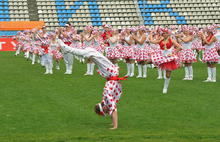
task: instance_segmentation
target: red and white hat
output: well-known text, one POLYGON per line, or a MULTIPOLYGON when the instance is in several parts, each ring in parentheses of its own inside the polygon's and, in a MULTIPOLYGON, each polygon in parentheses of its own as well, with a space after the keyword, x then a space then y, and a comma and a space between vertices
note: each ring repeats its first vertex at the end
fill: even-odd
POLYGON ((172 30, 177 27, 175 25, 171 25, 170 28, 172 30))
POLYGON ((71 27, 71 25, 69 24, 65 24, 65 27, 71 27))
POLYGON ((102 108, 101 103, 99 103, 100 113, 100 115, 105 117, 106 119, 106 116, 102 108))
POLYGON ((143 31, 144 32, 146 32, 146 27, 142 25, 141 25, 137 28, 143 31))
POLYGON ((208 29, 213 35, 216 33, 214 26, 209 26, 208 29))
POLYGON ((42 27, 43 30, 43 28, 47 28, 46 24, 45 26, 44 24, 42 27))
POLYGON ((103 28, 109 28, 109 25, 103 25, 103 28))
POLYGON ((218 25, 214 23, 211 25, 218 28, 218 25))

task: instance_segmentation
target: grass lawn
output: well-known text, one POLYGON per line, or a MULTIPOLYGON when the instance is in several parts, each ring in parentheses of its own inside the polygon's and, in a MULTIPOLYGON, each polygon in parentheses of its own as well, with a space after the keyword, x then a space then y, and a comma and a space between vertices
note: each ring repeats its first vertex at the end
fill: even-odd
MULTIPOLYGON (((110 130, 111 119, 108 115, 106 119, 95 114, 94 109, 95 104, 101 102, 103 90, 106 80, 94 71, 94 76, 84 76, 86 69, 86 65, 81 64, 75 58, 72 75, 64 75, 65 65, 62 59, 60 65, 61 70, 54 70, 54 75, 44 75, 45 69, 39 64, 31 65, 31 61, 26 61, 23 56, 23 52, 15 58, 14 52, 0 52, 0 92, 0 142, 7 142, 11 141, 30 142, 46 141, 57 142, 86 141, 147 141, 151 142, 170 141, 178 142, 215 141, 220 141, 220 95, 219 91, 220 87, 220 65, 216 65, 217 69, 217 83, 202 83, 207 77, 207 70, 206 65, 199 62, 193 64, 194 74, 194 81, 183 81, 184 75, 184 68, 180 68, 172 73, 167 95, 162 93, 164 80, 156 80, 158 74, 156 69, 147 69, 148 78, 141 78, 130 78, 126 81, 122 81, 123 91, 122 95, 117 105, 119 125, 117 130, 110 130)), ((121 78, 126 74, 126 63, 119 62, 121 78)), ((137 76, 137 65, 135 68, 135 76, 137 76)))

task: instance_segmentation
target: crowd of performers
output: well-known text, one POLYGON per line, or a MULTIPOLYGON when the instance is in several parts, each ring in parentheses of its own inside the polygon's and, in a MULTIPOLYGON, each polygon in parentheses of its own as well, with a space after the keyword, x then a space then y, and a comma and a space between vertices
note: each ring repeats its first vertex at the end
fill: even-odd
POLYGON ((121 60, 125 60, 127 67, 127 76, 133 77, 134 75, 135 62, 138 67, 138 73, 137 78, 147 78, 147 68, 149 65, 158 67, 158 79, 165 79, 163 93, 167 93, 167 89, 171 78, 171 72, 178 69, 183 65, 185 68, 185 76, 183 80, 193 80, 193 70, 192 63, 197 62, 197 59, 207 64, 208 78, 203 82, 216 82, 216 70, 215 63, 219 63, 220 53, 220 32, 218 29, 218 25, 214 24, 211 26, 200 29, 197 27, 190 27, 183 25, 177 29, 173 25, 169 28, 171 29, 158 27, 155 29, 146 29, 145 25, 134 28, 128 27, 122 29, 120 33, 118 29, 114 29, 109 25, 103 25, 103 31, 96 29, 89 25, 84 28, 84 32, 77 34, 77 29, 74 29, 69 22, 64 28, 60 27, 55 31, 48 34, 45 25, 39 30, 35 28, 31 30, 25 30, 22 32, 18 32, 13 38, 17 41, 15 57, 19 54, 20 50, 24 52, 24 56, 27 60, 31 59, 33 64, 35 64, 35 59, 37 54, 37 62, 46 68, 45 74, 53 74, 53 60, 56 59, 56 69, 59 69, 60 58, 63 58, 66 66, 66 72, 63 74, 72 74, 73 64, 74 57, 83 63, 86 58, 87 68, 85 75, 93 75, 95 63, 98 67, 98 73, 104 77, 107 81, 103 95, 103 101, 95 106, 95 112, 98 114, 103 115, 107 113, 112 116, 113 128, 117 128, 116 119, 112 115, 117 112, 116 105, 122 93, 121 85, 119 80, 124 80, 124 78, 118 78, 119 70, 117 62, 121 60), (162 71, 164 71, 164 77, 162 77, 162 71), (202 51, 202 59, 200 54, 202 51))

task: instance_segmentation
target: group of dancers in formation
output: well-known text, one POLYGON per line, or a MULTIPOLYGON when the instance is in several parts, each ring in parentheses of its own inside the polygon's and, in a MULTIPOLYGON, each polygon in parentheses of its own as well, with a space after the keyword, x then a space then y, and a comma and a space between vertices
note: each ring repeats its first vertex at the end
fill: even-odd
POLYGON ((158 27, 155 29, 148 28, 147 30, 145 26, 139 26, 135 28, 127 27, 122 29, 120 33, 118 29, 114 29, 109 25, 103 25, 103 31, 96 29, 89 25, 84 28, 84 32, 77 34, 77 30, 72 27, 70 23, 67 23, 64 28, 60 27, 55 30, 55 32, 47 33, 46 26, 42 26, 42 29, 38 30, 37 28, 30 30, 25 30, 22 32, 18 32, 13 38, 18 41, 15 56, 18 56, 20 50, 22 50, 26 59, 31 59, 33 65, 37 54, 37 62, 42 64, 46 69, 45 74, 53 74, 53 59, 56 59, 56 69, 59 69, 59 60, 63 58, 66 66, 66 70, 65 74, 72 74, 73 62, 74 57, 83 63, 85 58, 87 62, 87 70, 85 75, 93 75, 94 67, 95 63, 98 67, 97 72, 104 77, 107 81, 104 89, 102 102, 95 106, 95 112, 100 115, 104 116, 107 112, 112 118, 113 129, 117 129, 117 110, 116 105, 121 95, 122 91, 120 80, 126 80, 125 78, 134 76, 134 62, 138 63, 138 74, 137 78, 147 77, 147 66, 151 64, 152 65, 158 67, 158 79, 162 79, 162 71, 164 71, 164 77, 165 81, 163 89, 163 93, 167 93, 167 89, 170 81, 172 71, 178 69, 183 64, 185 68, 185 78, 182 80, 193 80, 193 72, 192 63, 197 62, 197 55, 199 60, 207 64, 208 78, 203 82, 216 82, 216 70, 215 63, 219 63, 220 53, 220 31, 218 31, 218 25, 212 24, 211 26, 200 29, 197 27, 191 27, 184 25, 177 29, 173 24, 170 29, 166 28, 158 27), (117 62, 120 60, 125 60, 127 67, 127 74, 124 78, 119 78, 119 68, 117 62), (201 50, 203 54, 201 60, 201 50), (105 56, 102 54, 105 52, 105 56))

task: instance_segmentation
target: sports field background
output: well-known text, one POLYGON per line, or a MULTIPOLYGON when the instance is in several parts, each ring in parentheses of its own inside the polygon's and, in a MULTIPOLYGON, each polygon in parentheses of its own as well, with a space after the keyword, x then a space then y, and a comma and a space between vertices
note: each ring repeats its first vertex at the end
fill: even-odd
MULTIPOLYGON (((200 62, 193 64, 194 73, 194 77, 193 81, 183 81, 184 75, 184 67, 180 68, 172 73, 167 95, 162 93, 164 80, 157 80, 158 74, 157 69, 147 69, 147 79, 141 78, 136 79, 138 72, 137 66, 135 66, 135 77, 131 78, 129 77, 127 81, 122 81, 123 93, 117 105, 118 111, 118 129, 114 130, 109 130, 111 121, 110 116, 106 118, 96 115, 94 108, 95 104, 101 102, 103 90, 106 80, 94 71, 94 76, 83 76, 86 71, 86 66, 74 59, 73 75, 64 75, 65 65, 62 59, 60 65, 61 70, 55 70, 55 61, 54 64, 54 75, 44 75, 45 69, 39 64, 31 65, 31 61, 26 61, 21 52, 16 58, 13 52, 0 52, 0 142, 19 141, 23 142, 28 141, 44 141, 60 142, 83 141, 176 141, 194 141, 220 141, 220 65, 216 64, 217 70, 217 83, 202 83, 207 77, 207 65, 200 62)), ((126 64, 119 61, 120 71, 120 78, 126 74, 126 64)))

